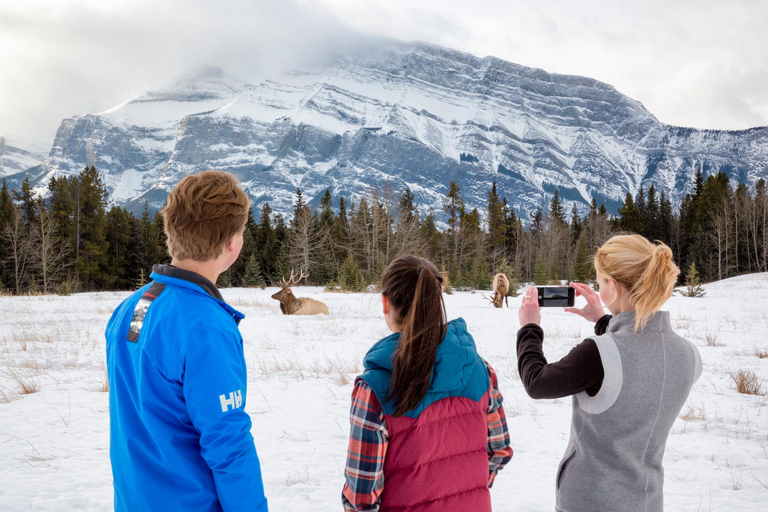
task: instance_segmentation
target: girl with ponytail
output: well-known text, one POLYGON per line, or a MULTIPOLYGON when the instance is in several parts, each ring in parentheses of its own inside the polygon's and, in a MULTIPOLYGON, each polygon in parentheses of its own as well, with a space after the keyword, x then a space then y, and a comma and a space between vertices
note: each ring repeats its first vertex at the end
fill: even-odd
POLYGON ((521 326, 517 338, 518 368, 525 389, 532 398, 554 398, 572 396, 573 413, 570 441, 558 468, 556 480, 556 511, 626 511, 661 512, 663 508, 663 457, 667 437, 701 371, 701 360, 696 346, 673 332, 668 313, 659 310, 671 295, 680 271, 673 261, 671 249, 663 243, 654 244, 639 235, 614 236, 597 250, 593 261, 600 290, 599 295, 585 284, 571 283, 577 294, 588 301, 584 308, 565 309, 595 323, 595 336, 582 342, 560 361, 548 364, 542 350, 543 332, 535 288, 528 289, 519 313, 521 326), (605 316, 601 300, 612 314, 605 316))
POLYGON ((342 499, 346 511, 361 511, 490 512, 491 506, 489 490, 497 473, 512 457, 502 400, 494 371, 478 354, 463 318, 447 322, 442 293, 443 278, 431 261, 413 256, 401 256, 385 269, 382 279, 382 297, 384 317, 393 334, 375 343, 363 360, 365 372, 356 379, 352 397, 350 438, 342 499))

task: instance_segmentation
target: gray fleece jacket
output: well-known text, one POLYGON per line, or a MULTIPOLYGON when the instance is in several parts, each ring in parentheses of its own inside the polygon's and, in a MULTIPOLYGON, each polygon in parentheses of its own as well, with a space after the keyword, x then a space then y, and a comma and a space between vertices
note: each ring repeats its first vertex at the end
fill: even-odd
POLYGON ((697 348, 672 330, 668 312, 658 312, 648 322, 644 329, 634 333, 635 312, 625 312, 611 319, 605 334, 593 338, 599 350, 604 372, 603 382, 598 393, 591 397, 584 391, 574 396, 570 441, 557 473, 556 510, 563 512, 663 512, 663 472, 662 461, 669 432, 687 399, 692 386, 701 373, 701 361, 697 348))

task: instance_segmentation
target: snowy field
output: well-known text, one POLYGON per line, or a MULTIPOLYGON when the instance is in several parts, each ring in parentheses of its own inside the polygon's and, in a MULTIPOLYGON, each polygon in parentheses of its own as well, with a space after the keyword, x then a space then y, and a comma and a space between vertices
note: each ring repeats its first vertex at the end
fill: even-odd
MULTIPOLYGON (((127 293, 99 293, 60 297, 0 297, 0 498, 0 511, 110 510, 112 502, 111 472, 108 454, 108 396, 106 387, 104 327, 111 313, 127 293)), ((241 324, 249 372, 248 405, 271 511, 339 511, 347 441, 349 397, 364 354, 371 344, 388 333, 377 294, 326 294, 320 288, 299 288, 296 294, 324 300, 332 313, 327 317, 284 317, 270 296, 275 290, 224 289, 225 300, 247 315, 241 324)), ((731 374, 749 369, 768 382, 768 354, 768 274, 758 274, 710 284, 705 298, 673 297, 664 308, 671 312, 673 327, 700 347, 704 370, 671 434, 665 452, 665 502, 667 511, 768 511, 768 402, 765 396, 737 394, 731 374)), ((510 300, 511 309, 494 310, 479 294, 459 293, 445 297, 450 318, 464 317, 483 357, 498 371, 515 456, 500 474, 491 493, 495 511, 553 511, 555 471, 567 444, 571 407, 571 399, 534 401, 526 396, 516 370, 515 341, 519 298, 510 300)), ((545 352, 550 359, 559 358, 583 338, 593 334, 590 323, 555 309, 544 310, 545 352)))

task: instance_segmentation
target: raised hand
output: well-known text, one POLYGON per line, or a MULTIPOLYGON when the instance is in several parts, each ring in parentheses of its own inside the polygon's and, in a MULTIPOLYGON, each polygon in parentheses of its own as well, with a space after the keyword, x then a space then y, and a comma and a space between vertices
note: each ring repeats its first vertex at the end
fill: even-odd
POLYGON ((522 304, 519 310, 519 318, 521 327, 530 323, 534 323, 540 326, 541 319, 540 308, 538 302, 538 290, 534 287, 529 287, 522 299, 522 304))
POLYGON ((599 294, 586 284, 571 282, 570 285, 575 290, 576 296, 582 296, 587 300, 587 305, 583 308, 565 308, 565 312, 576 314, 592 322, 596 322, 605 314, 603 308, 599 294))

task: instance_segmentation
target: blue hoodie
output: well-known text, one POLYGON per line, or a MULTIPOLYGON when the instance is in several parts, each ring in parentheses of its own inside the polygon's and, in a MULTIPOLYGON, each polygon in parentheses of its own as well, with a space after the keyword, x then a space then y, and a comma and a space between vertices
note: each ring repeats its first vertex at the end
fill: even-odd
POLYGON ((243 315, 225 303, 215 285, 200 275, 167 265, 155 265, 151 277, 154 281, 134 293, 116 309, 106 329, 110 414, 110 450, 114 487, 115 511, 267 511, 259 462, 252 437, 250 417, 245 411, 247 381, 242 338, 237 327, 243 315))

